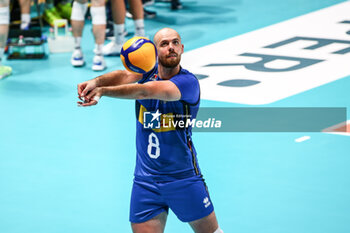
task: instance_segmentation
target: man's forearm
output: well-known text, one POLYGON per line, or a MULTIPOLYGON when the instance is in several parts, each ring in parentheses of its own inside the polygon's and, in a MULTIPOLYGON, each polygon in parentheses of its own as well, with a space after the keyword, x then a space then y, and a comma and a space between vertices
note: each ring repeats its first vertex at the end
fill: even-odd
POLYGON ((121 98, 128 99, 142 99, 146 97, 147 96, 147 92, 143 86, 144 85, 138 84, 124 84, 126 85, 112 86, 105 86, 101 88, 102 94, 104 96, 121 98))
POLYGON ((115 86, 132 83, 138 81, 138 80, 137 76, 128 74, 127 72, 121 70, 117 70, 102 75, 95 78, 97 88, 98 87, 102 87, 115 86))
POLYGON ((95 78, 96 84, 96 86, 101 87, 110 86, 119 85, 121 85, 117 83, 122 83, 122 76, 120 71, 118 69, 117 71, 113 71, 102 75, 95 78))
POLYGON ((165 101, 175 101, 180 100, 181 96, 181 92, 173 82, 167 80, 165 81, 148 82, 144 84, 133 83, 115 86, 109 86, 99 87, 97 90, 99 96, 104 96, 120 98, 129 99, 157 99, 165 101))

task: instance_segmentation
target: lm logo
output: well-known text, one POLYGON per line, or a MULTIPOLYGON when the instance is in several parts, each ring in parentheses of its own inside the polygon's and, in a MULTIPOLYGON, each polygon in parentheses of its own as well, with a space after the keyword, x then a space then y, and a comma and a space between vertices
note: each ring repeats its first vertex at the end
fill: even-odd
POLYGON ((160 129, 161 127, 161 123, 160 118, 161 114, 157 108, 157 111, 149 112, 144 112, 143 119, 143 125, 145 129, 160 129))

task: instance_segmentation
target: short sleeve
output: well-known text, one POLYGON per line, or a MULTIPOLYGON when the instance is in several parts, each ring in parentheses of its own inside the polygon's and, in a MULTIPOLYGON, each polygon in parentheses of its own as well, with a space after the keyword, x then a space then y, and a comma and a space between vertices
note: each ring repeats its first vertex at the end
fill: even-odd
POLYGON ((194 104, 198 102, 200 93, 200 88, 199 83, 196 77, 192 74, 179 74, 181 75, 177 75, 170 79, 178 88, 179 89, 181 94, 181 99, 179 100, 182 100, 190 104, 194 104))

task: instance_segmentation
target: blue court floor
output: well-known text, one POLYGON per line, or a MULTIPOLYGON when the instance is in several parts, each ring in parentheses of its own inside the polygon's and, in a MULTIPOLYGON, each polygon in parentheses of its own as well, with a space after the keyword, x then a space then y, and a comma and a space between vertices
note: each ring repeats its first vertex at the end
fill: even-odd
MULTIPOLYGON (((79 69, 70 67, 70 53, 50 54, 47 60, 3 61, 13 67, 13 75, 0 81, 0 233, 104 233, 131 232, 128 220, 130 196, 135 162, 135 136, 134 101, 102 98, 98 105, 90 108, 77 108, 77 84, 101 74, 91 71, 93 43, 90 23, 85 26, 82 48, 88 65, 79 69)), ((350 177, 349 136, 321 133, 194 133, 193 138, 198 154, 199 163, 207 183, 221 228, 228 233, 350 233, 350 177), (299 143, 294 140, 306 135, 311 136, 309 140, 299 143)), ((146 30, 149 37, 162 27, 172 27, 180 32, 186 51, 189 51, 337 4, 345 1, 338 0, 217 0, 183 0, 184 9, 173 13, 168 4, 158 3, 149 8, 158 12, 157 18, 146 21, 146 30)), ((335 81, 264 106, 269 107, 350 107, 350 75, 335 81)), ((170 212, 165 232, 170 233, 192 232, 189 225, 181 222, 170 212)), ((246 105, 202 99, 201 105, 208 107, 241 107, 246 105)), ((108 71, 123 68, 119 57, 106 57, 108 71)), ((129 19, 127 29, 133 33, 133 25, 129 19)))

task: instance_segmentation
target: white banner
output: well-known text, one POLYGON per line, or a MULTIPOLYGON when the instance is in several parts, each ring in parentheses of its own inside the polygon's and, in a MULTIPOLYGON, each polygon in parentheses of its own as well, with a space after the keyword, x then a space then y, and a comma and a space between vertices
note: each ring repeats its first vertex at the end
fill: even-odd
MULTIPOLYGON (((350 75, 350 2, 345 2, 333 6, 254 31, 184 53, 182 59, 182 66, 198 76, 200 81, 203 99, 254 105, 268 104, 322 85, 350 75)), ((228 27, 223 30, 230 30, 228 27)))

